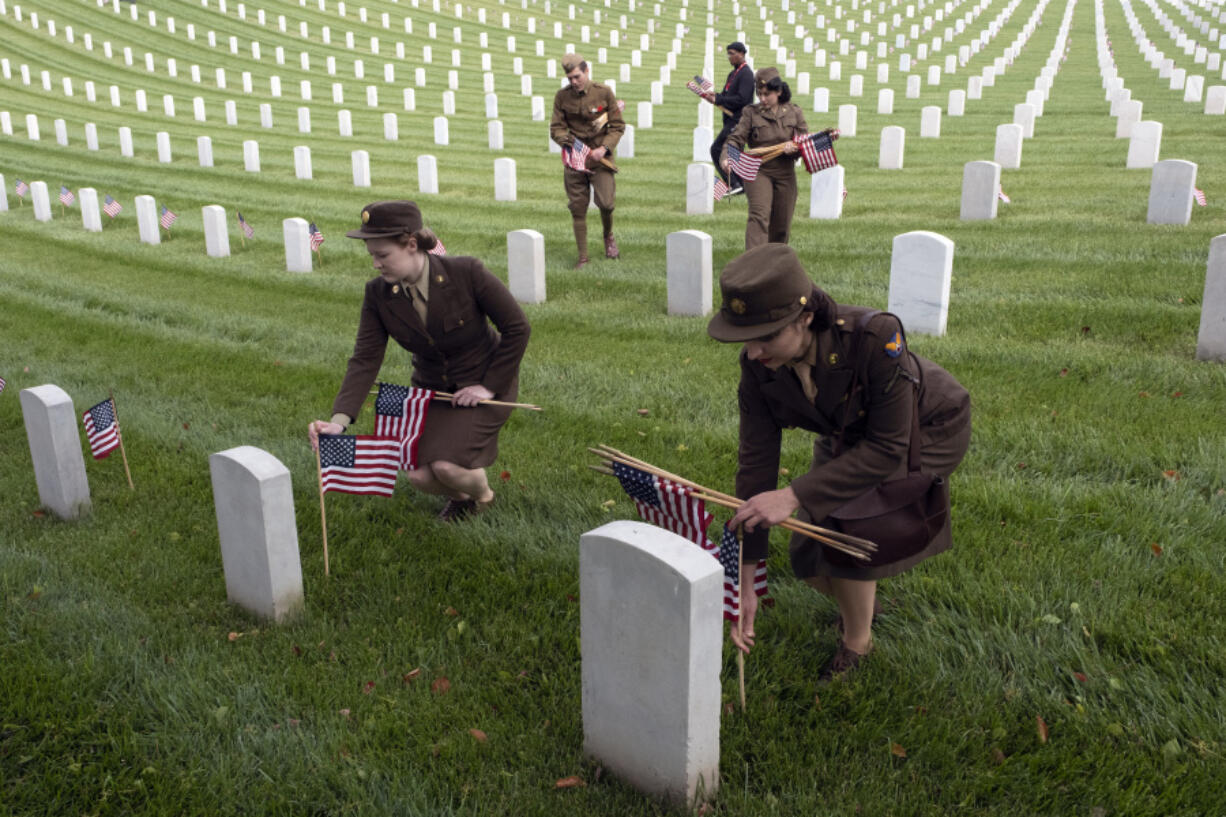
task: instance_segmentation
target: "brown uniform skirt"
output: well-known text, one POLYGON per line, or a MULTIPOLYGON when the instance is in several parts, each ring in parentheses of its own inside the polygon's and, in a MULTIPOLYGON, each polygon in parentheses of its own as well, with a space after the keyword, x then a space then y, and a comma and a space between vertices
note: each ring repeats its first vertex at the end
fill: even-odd
MULTIPOLYGON (((821 576, 858 580, 874 580, 898 575, 927 558, 949 549, 952 544, 951 520, 947 518, 945 525, 925 549, 907 558, 895 562, 869 567, 849 567, 830 562, 826 557, 826 550, 819 542, 794 533, 789 546, 791 563, 795 574, 802 579, 821 576)), ((949 478, 967 452, 971 435, 971 424, 968 410, 965 423, 951 433, 948 427, 931 430, 940 435, 934 439, 927 429, 921 428, 921 461, 923 471, 949 478)), ((815 443, 812 467, 823 465, 833 459, 832 438, 824 437, 815 443)), ((906 476, 906 463, 905 458, 896 473, 891 475, 890 480, 906 476)), ((798 516, 802 521, 814 522, 806 512, 802 509, 798 516)))
MULTIPOLYGON (((496 460, 498 452, 498 434, 514 409, 499 406, 479 405, 471 408, 457 407, 446 401, 434 399, 430 405, 418 447, 418 462, 427 465, 441 459, 469 469, 488 467, 496 460)), ((517 377, 507 391, 498 395, 500 401, 515 401, 518 391, 517 377)))

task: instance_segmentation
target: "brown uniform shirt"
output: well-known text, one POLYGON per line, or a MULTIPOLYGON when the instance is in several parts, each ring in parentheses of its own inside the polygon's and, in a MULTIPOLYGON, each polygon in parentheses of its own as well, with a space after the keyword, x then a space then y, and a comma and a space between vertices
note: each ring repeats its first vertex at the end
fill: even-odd
MULTIPOLYGON (((860 361, 851 359, 855 323, 866 307, 838 306, 834 326, 815 330, 816 364, 811 372, 817 395, 808 400, 794 370, 785 366, 773 371, 741 354, 741 377, 739 389, 740 429, 736 494, 743 499, 777 488, 783 428, 803 428, 829 439, 837 434, 846 410, 845 451, 791 481, 803 510, 815 521, 886 480, 905 473, 915 392, 910 378, 918 378, 922 457, 927 457, 970 424, 970 395, 950 374, 936 364, 906 350, 893 357, 888 347, 901 327, 893 316, 882 314, 871 319, 861 338, 861 353, 868 356, 867 382, 852 395, 847 394, 860 361)), ((766 558, 768 529, 760 528, 744 535, 744 562, 766 558)))
POLYGON ((412 386, 450 391, 479 383, 499 397, 514 385, 531 330, 525 315, 504 284, 473 257, 430 256, 425 274, 430 276, 428 317, 424 327, 410 299, 405 297, 401 288, 376 277, 367 282, 354 349, 340 390, 334 402, 333 411, 356 419, 379 373, 389 336, 412 354, 412 386))
POLYGON ((559 89, 555 95, 550 131, 551 138, 561 146, 569 146, 576 138, 591 148, 605 147, 609 153, 613 152, 625 129, 625 123, 613 92, 608 86, 595 82, 590 82, 583 92, 578 92, 569 86, 559 89))
MULTIPOLYGON (((728 145, 738 148, 768 146, 791 140, 794 136, 808 133, 808 128, 800 107, 790 102, 777 105, 772 111, 760 103, 746 106, 742 111, 741 117, 727 139, 721 161, 727 157, 726 153, 728 145)), ((798 158, 796 154, 781 156, 772 161, 790 164, 798 158)))

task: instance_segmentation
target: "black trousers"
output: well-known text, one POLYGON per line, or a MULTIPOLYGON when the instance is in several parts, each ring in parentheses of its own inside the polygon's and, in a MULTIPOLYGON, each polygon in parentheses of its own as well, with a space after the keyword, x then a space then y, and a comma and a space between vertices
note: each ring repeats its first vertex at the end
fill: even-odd
POLYGON ((725 172, 721 166, 721 155, 723 151, 724 145, 735 123, 731 123, 724 126, 713 142, 710 152, 716 171, 730 188, 741 182, 730 172, 725 172))

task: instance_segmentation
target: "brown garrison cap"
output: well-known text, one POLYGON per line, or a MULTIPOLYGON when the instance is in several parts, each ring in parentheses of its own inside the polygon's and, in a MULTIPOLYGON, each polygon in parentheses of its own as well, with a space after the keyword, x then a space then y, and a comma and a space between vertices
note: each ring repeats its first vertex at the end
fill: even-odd
POLYGON ((814 286, 793 249, 785 244, 769 243, 750 250, 729 262, 720 273, 720 287, 723 301, 720 311, 709 321, 708 334, 720 342, 743 342, 766 336, 785 326, 796 318, 812 296, 814 286))
POLYGON ((763 85, 771 80, 780 78, 780 75, 776 67, 768 66, 758 70, 755 75, 755 81, 758 86, 763 85))
POLYGON ((582 56, 576 53, 569 53, 563 56, 561 63, 565 73, 568 73, 580 67, 584 60, 582 56))
POLYGON ((414 233, 422 228, 423 224, 421 213, 416 204, 411 201, 398 200, 372 203, 363 208, 361 215, 362 227, 346 233, 347 237, 358 239, 382 238, 414 233))

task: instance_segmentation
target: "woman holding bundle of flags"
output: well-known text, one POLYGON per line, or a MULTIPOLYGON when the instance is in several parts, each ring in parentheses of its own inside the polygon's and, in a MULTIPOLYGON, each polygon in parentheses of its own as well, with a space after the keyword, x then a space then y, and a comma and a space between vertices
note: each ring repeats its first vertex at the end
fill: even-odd
POLYGON ((743 182, 748 204, 745 246, 747 250, 766 243, 787 243, 797 196, 795 156, 799 149, 792 139, 809 131, 801 108, 790 102, 792 92, 775 67, 765 67, 756 72, 755 81, 759 102, 745 107, 738 122, 726 141, 721 165, 726 174, 730 167, 743 182), (781 149, 755 167, 759 160, 744 152, 746 148, 767 147, 781 145, 781 149))
MULTIPOLYGON (((793 571, 818 591, 834 597, 840 612, 841 644, 821 675, 826 679, 856 667, 871 648, 877 580, 898 574, 952 545, 947 479, 965 455, 971 440, 969 393, 942 367, 910 352, 898 318, 863 307, 838 305, 809 279, 794 250, 782 244, 766 244, 730 261, 719 276, 723 305, 707 329, 715 340, 741 343, 739 398, 740 424, 736 494, 745 501, 728 526, 744 525, 740 586, 751 580, 756 563, 766 557, 769 529, 800 511, 800 519, 850 534, 846 519, 860 525, 856 533, 878 545, 870 558, 862 562, 797 533, 790 542, 793 571), (782 429, 799 427, 818 434, 809 470, 778 490, 782 429), (921 502, 916 525, 898 525, 891 498, 912 485, 921 490, 902 507, 909 512, 921 502)), ((757 596, 742 593, 743 637, 733 630, 733 641, 746 653, 753 644, 757 596)))
POLYGON ((332 421, 314 421, 308 427, 312 446, 318 448, 318 434, 339 434, 356 419, 378 375, 389 336, 412 354, 412 386, 454 394, 449 401, 431 399, 416 448, 416 468, 407 472, 410 483, 419 490, 449 498, 439 516, 449 522, 488 508, 495 499, 484 469, 496 460, 498 435, 512 409, 480 403, 492 399, 511 401, 517 396, 519 367, 531 332, 527 318, 505 285, 474 258, 431 255, 438 238, 424 225, 419 208, 411 201, 388 201, 369 204, 361 213, 362 226, 346 235, 364 241, 378 275, 367 282, 354 351, 334 404, 332 421))

